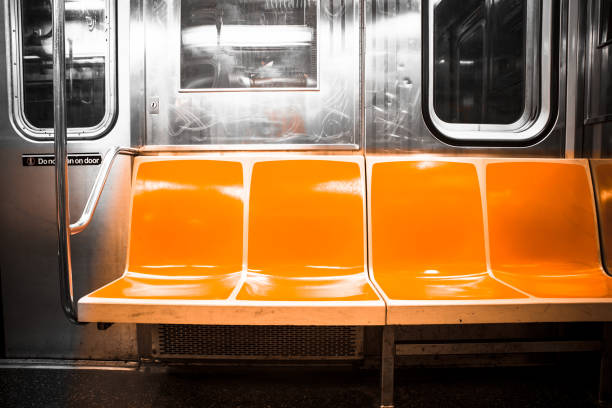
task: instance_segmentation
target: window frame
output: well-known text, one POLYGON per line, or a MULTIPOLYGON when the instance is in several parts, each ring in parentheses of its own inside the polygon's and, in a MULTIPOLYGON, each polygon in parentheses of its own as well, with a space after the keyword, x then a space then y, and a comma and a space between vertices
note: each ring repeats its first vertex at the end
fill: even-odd
POLYGON ((438 132, 452 142, 526 142, 539 136, 547 126, 551 115, 551 96, 553 51, 552 47, 553 31, 553 7, 550 0, 543 0, 536 3, 538 7, 529 7, 531 0, 527 0, 527 20, 525 36, 525 52, 526 56, 525 73, 526 80, 523 113, 517 121, 509 124, 463 123, 452 123, 442 120, 435 111, 434 95, 434 8, 437 2, 433 0, 429 0, 427 4, 426 17, 424 21, 424 36, 428 43, 423 46, 424 58, 428 66, 423 68, 426 84, 426 96, 423 104, 425 117, 438 132), (541 39, 538 43, 529 40, 537 36, 541 39), (536 25, 537 20, 542 23, 536 25))
MULTIPOLYGON (((30 140, 39 141, 52 141, 54 137, 54 128, 42 128, 32 125, 25 116, 24 101, 22 30, 22 3, 18 0, 7 0, 5 4, 5 12, 8 20, 6 24, 6 37, 9 41, 7 48, 7 60, 9 61, 8 78, 9 117, 12 124, 19 134, 30 140)), ((67 135, 69 140, 91 140, 101 138, 111 130, 116 120, 118 112, 117 63, 117 37, 116 33, 117 19, 115 0, 105 0, 107 21, 105 22, 106 28, 107 51, 105 55, 105 111, 102 120, 94 126, 88 127, 67 127, 67 135)))

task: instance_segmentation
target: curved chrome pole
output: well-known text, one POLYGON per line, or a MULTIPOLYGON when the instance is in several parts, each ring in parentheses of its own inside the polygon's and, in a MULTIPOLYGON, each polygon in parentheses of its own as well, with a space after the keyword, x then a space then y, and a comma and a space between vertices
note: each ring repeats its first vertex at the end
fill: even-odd
POLYGON ((114 146, 107 151, 101 164, 101 167, 95 181, 82 214, 78 221, 70 225, 70 231, 71 235, 75 235, 83 231, 88 226, 92 219, 94 214, 102 192, 115 159, 118 154, 135 155, 140 151, 134 148, 130 148, 114 146))
POLYGON ((70 223, 69 202, 69 195, 67 157, 67 129, 65 105, 66 82, 65 61, 65 5, 63 0, 57 1, 53 3, 53 81, 54 137, 56 204, 58 244, 59 278, 61 303, 63 311, 71 322, 78 323, 76 304, 74 298, 72 277, 69 221, 70 223))

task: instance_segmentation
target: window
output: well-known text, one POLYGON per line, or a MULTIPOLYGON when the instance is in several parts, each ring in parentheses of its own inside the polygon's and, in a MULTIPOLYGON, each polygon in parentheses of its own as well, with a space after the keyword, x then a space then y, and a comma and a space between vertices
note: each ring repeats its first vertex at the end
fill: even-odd
POLYGON ((296 0, 280 3, 273 0, 181 0, 181 86, 183 90, 239 88, 317 88, 317 22, 318 16, 316 0, 296 0))
POLYGON ((602 0, 600 4, 601 9, 600 12, 600 30, 599 47, 603 47, 612 44, 612 0, 602 0))
POLYGON ((429 44, 428 103, 428 114, 434 126, 444 135, 453 139, 472 140, 525 140, 536 137, 548 119, 550 84, 550 51, 543 54, 542 50, 550 50, 551 11, 549 1, 511 0, 430 0, 428 15, 429 44))
MULTIPOLYGON (((66 104, 69 138, 94 138, 105 132, 113 120, 115 112, 115 73, 111 50, 114 42, 111 3, 103 0, 66 0, 65 10, 66 26, 66 104)), ((53 126, 53 77, 52 44, 52 0, 24 0, 10 2, 12 81, 12 92, 11 99, 14 121, 17 127, 30 137, 43 140, 52 138, 53 126)))

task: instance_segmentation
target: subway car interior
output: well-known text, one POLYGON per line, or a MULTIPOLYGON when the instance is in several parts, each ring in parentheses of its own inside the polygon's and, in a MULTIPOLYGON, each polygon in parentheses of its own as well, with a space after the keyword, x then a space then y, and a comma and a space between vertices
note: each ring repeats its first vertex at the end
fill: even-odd
POLYGON ((417 407, 612 406, 612 0, 5 0, 1 10, 0 123, 0 406, 338 406, 417 407), (487 375, 511 377, 510 385, 495 385, 487 375), (581 381, 586 384, 585 399, 572 399, 581 381), (149 399, 152 376, 164 383, 149 399), (204 388, 197 401, 181 399, 204 388), (114 400, 102 391, 110 380, 114 400))

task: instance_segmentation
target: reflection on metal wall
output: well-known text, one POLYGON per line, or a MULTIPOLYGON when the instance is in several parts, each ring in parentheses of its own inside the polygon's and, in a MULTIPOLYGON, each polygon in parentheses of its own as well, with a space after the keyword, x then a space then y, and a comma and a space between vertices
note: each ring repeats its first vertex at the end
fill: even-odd
MULTIPOLYGON (((422 103, 428 97, 423 87, 422 71, 429 68, 422 66, 424 48, 422 35, 423 13, 429 2, 418 0, 365 0, 366 31, 365 88, 365 109, 366 145, 369 153, 434 153, 476 155, 548 156, 557 157, 563 155, 563 140, 564 112, 559 110, 555 122, 547 130, 544 137, 533 143, 518 147, 503 144, 471 142, 453 146, 444 143, 434 134, 435 128, 427 125, 422 113, 422 103)), ((565 78, 559 74, 550 90, 552 96, 557 101, 563 100, 562 92, 565 88, 565 78)), ((557 8, 553 13, 553 30, 565 29, 562 23, 565 17, 557 8)), ((564 59, 565 42, 553 43, 553 49, 560 59, 564 59)), ((560 61, 554 60, 553 67, 560 61)))
POLYGON ((590 28, 588 62, 588 70, 587 75, 588 81, 586 105, 587 117, 587 123, 594 123, 612 120, 612 34, 609 34, 608 24, 612 21, 612 1, 606 0, 591 2, 590 17, 591 24, 588 24, 590 28))
POLYGON ((588 22, 586 64, 585 109, 585 131, 584 144, 585 151, 593 157, 612 157, 612 28, 612 0, 592 0, 589 4, 587 20, 588 22))
POLYGON ((413 149, 420 145, 424 147, 431 144, 432 140, 421 118, 421 0, 406 0, 397 2, 384 0, 366 0, 366 38, 367 42, 366 57, 366 135, 367 147, 376 151, 413 149))
POLYGON ((241 144, 240 148, 263 144, 270 148, 329 147, 356 148, 359 143, 359 56, 358 5, 351 0, 323 0, 317 3, 313 0, 222 0, 196 3, 186 0, 147 0, 145 4, 146 55, 146 89, 149 112, 147 116, 147 145, 197 145, 198 149, 241 144))

